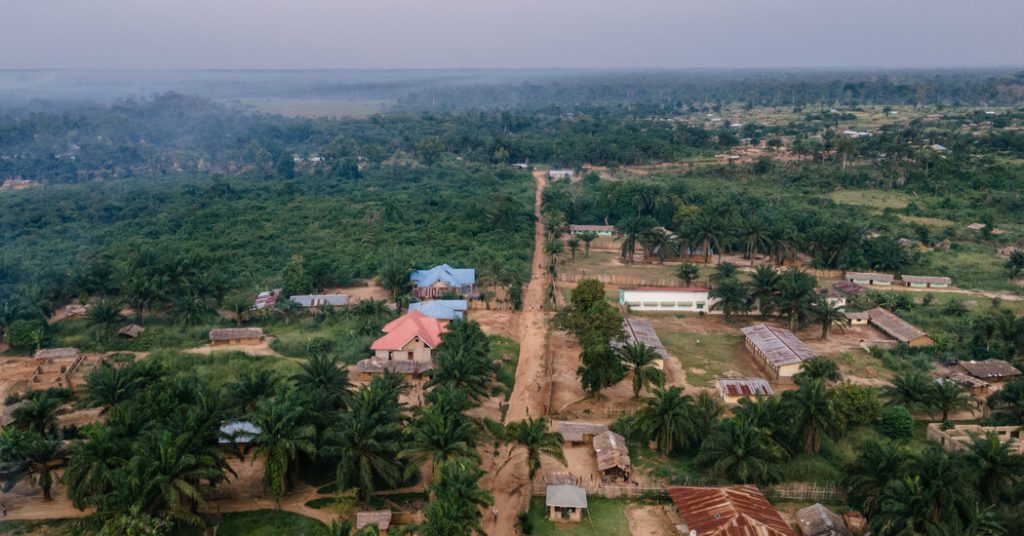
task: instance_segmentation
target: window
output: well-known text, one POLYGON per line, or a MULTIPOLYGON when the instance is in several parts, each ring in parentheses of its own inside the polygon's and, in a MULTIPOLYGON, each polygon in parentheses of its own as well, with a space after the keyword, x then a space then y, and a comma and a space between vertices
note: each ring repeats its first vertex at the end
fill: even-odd
POLYGON ((407 353, 407 360, 409 361, 413 361, 414 359, 414 352, 410 351, 408 352, 407 353))
POLYGON ((704 309, 705 305, 705 302, 697 302, 697 309, 704 309))

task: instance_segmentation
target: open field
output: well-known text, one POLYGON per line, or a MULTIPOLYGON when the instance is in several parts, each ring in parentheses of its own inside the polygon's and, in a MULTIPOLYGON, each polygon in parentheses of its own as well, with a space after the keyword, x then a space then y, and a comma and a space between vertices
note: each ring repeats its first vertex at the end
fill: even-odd
POLYGON ((896 191, 876 190, 841 190, 828 194, 826 197, 837 203, 871 207, 875 208, 879 210, 887 208, 905 208, 913 198, 913 197, 903 192, 896 191))
POLYGON ((743 339, 737 328, 724 325, 722 318, 714 317, 644 315, 651 322, 667 351, 678 360, 686 376, 685 383, 693 387, 711 389, 713 378, 724 375, 739 376, 762 375, 743 346, 743 339))

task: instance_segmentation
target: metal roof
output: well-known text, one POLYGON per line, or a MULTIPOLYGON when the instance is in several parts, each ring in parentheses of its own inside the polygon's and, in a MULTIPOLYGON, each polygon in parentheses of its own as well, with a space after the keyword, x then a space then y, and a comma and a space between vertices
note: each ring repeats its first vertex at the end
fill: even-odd
POLYGON ((951 285, 952 281, 951 278, 943 276, 924 276, 902 275, 901 280, 907 283, 917 283, 940 284, 951 285))
POLYGON ((718 387, 720 394, 724 397, 767 396, 771 396, 773 392, 769 382, 764 379, 760 378, 744 377, 746 378, 716 378, 715 381, 718 387))
POLYGON ((352 370, 358 373, 379 373, 387 371, 403 374, 420 374, 433 369, 433 363, 422 361, 392 360, 383 359, 376 357, 377 356, 361 360, 352 366, 352 370))
POLYGON ((551 485, 546 488, 546 506, 550 506, 565 508, 587 508, 588 504, 585 490, 583 488, 566 484, 561 485, 551 485))
POLYGON ((422 288, 430 287, 439 281, 450 287, 461 287, 474 285, 476 281, 475 269, 467 269, 453 268, 445 263, 426 270, 419 270, 414 272, 410 275, 410 279, 417 287, 422 288))
POLYGON ((668 492, 688 530, 695 531, 700 536, 795 536, 794 532, 777 511, 754 484, 716 487, 697 487, 689 486, 668 488, 668 492))
POLYGON ((841 517, 819 503, 799 510, 794 514, 802 536, 852 536, 852 532, 847 528, 841 517))
POLYGON ((374 525, 380 530, 385 531, 389 528, 393 513, 389 510, 379 510, 377 511, 365 511, 356 513, 356 523, 355 527, 357 530, 369 525, 374 525))
POLYGON ((337 306, 344 306, 348 304, 349 300, 349 296, 344 294, 316 294, 312 295, 297 295, 289 297, 289 300, 307 308, 314 307, 319 307, 324 305, 337 306))
POLYGON ((844 281, 837 281, 832 285, 835 290, 846 295, 853 295, 862 293, 866 291, 864 287, 858 284, 848 281, 842 280, 844 281))
POLYGON ((215 329, 209 331, 209 339, 212 341, 219 341, 243 339, 256 339, 264 337, 262 328, 221 328, 215 329))
POLYGON ((758 324, 753 326, 742 328, 741 332, 757 347, 767 360, 778 366, 782 366, 801 362, 815 357, 814 352, 808 347, 795 335, 787 329, 773 327, 763 324, 758 324))
POLYGON ((430 317, 441 320, 453 320, 463 318, 465 312, 468 308, 468 300, 433 300, 431 301, 411 303, 409 306, 409 312, 418 311, 430 317))
POLYGON ((553 421, 553 428, 555 432, 561 434, 564 441, 575 442, 583 441, 583 435, 591 435, 595 436, 608 430, 608 426, 605 424, 573 421, 553 421))
MULTIPOLYGON (((635 344, 642 343, 651 348, 663 359, 668 359, 669 355, 651 323, 645 319, 633 317, 628 317, 623 320, 623 328, 627 338, 626 342, 635 344)), ((612 344, 615 348, 620 348, 626 343, 620 343, 617 341, 612 344)))
POLYGON ((846 279, 870 280, 879 281, 893 281, 895 277, 891 274, 889 274, 870 272, 856 272, 848 271, 845 275, 846 279))
POLYGON ((233 442, 240 443, 250 443, 262 430, 257 426, 248 421, 240 420, 235 421, 228 421, 221 424, 220 431, 221 437, 217 440, 221 444, 228 444, 233 442))
POLYGON ((902 342, 907 343, 927 336, 927 333, 917 328, 891 312, 881 307, 877 307, 868 311, 870 322, 882 331, 894 338, 902 342))
POLYGON ((615 227, 610 225, 586 225, 570 224, 569 226, 570 232, 580 231, 581 232, 615 232, 615 227))
POLYGON ((960 365, 969 375, 982 379, 996 379, 1006 377, 1022 375, 1021 371, 1006 361, 995 359, 988 359, 980 361, 960 361, 960 365))

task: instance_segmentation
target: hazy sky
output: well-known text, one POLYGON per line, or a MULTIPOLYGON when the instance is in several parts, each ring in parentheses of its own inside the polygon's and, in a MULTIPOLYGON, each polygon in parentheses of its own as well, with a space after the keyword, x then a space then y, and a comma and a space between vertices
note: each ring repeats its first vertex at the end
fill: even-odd
POLYGON ((1018 66, 1024 63, 1024 0, 370 0, 0 0, 0 68, 321 68, 744 67, 850 67, 1018 66))

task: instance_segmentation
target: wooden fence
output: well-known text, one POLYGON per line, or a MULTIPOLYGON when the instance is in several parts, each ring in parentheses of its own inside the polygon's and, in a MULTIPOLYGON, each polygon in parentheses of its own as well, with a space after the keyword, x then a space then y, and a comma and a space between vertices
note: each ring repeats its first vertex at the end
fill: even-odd
POLYGON ((846 494, 844 490, 835 486, 810 483, 801 483, 798 482, 781 484, 768 489, 768 494, 772 497, 778 499, 805 500, 836 502, 844 502, 846 499, 846 494))
POLYGON ((660 287, 674 287, 681 286, 680 280, 673 277, 650 277, 621 274, 586 274, 573 272, 575 273, 559 273, 557 278, 559 282, 569 282, 574 283, 586 279, 593 279, 609 285, 645 287, 645 286, 660 287))
POLYGON ((818 278, 833 279, 841 279, 845 275, 845 271, 839 270, 818 269, 812 268, 802 268, 801 270, 808 274, 818 278))
MULTIPOLYGON (((667 488, 659 485, 632 485, 593 483, 585 482, 577 485, 585 490, 588 496, 596 496, 608 498, 630 498, 649 497, 653 496, 658 497, 667 497, 667 488)), ((531 483, 531 496, 545 496, 548 484, 543 482, 535 482, 531 483)))

